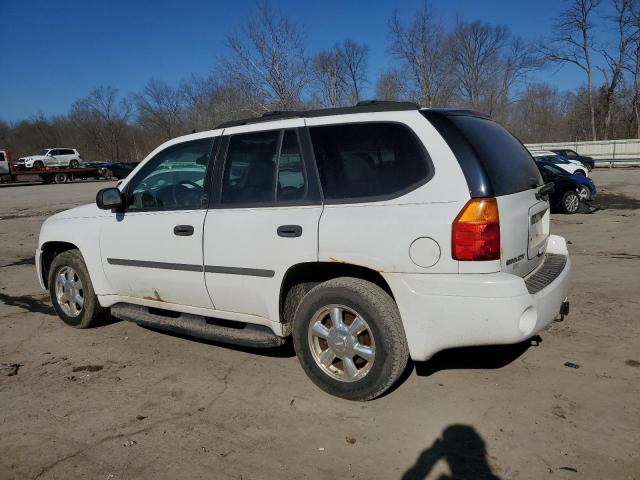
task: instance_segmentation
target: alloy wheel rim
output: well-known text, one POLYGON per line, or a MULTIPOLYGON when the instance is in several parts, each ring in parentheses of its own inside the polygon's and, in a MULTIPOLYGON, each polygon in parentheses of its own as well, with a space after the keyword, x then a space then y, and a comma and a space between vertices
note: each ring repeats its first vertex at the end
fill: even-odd
POLYGON ((374 362, 376 350, 374 338, 368 323, 359 313, 348 307, 341 305, 328 305, 318 310, 309 325, 308 334, 308 341, 314 359, 319 368, 330 377, 343 382, 352 382, 360 380, 368 374, 374 362))
POLYGON ((59 270, 56 276, 55 285, 56 301, 65 314, 71 317, 76 317, 80 315, 82 311, 84 303, 84 293, 82 281, 73 268, 66 266, 59 270))
POLYGON ((582 199, 587 199, 589 195, 589 190, 586 188, 588 187, 582 187, 579 193, 579 197, 582 199))
POLYGON ((569 212, 574 212, 578 209, 579 205, 580 199, 577 194, 573 194, 568 196, 565 200, 565 206, 569 212))

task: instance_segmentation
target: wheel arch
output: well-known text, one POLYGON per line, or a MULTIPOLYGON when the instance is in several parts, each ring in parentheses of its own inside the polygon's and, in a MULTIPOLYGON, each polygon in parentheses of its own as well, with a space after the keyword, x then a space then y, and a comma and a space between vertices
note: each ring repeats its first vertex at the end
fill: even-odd
POLYGON ((356 264, 337 262, 306 262, 293 265, 286 272, 281 283, 279 299, 279 318, 282 323, 288 323, 292 321, 295 309, 307 292, 317 284, 339 277, 349 277, 358 278, 369 281, 377 285, 385 291, 395 300, 393 293, 388 283, 379 272, 373 269, 356 264), (291 310, 287 304, 287 298, 290 292, 292 296, 289 300, 289 304, 295 307, 291 310))
POLYGON ((63 252, 76 249, 76 250, 80 250, 78 246, 72 243, 63 241, 47 241, 41 247, 42 253, 40 262, 41 262, 40 269, 42 282, 47 289, 49 287, 48 283, 49 271, 52 262, 55 257, 63 252))

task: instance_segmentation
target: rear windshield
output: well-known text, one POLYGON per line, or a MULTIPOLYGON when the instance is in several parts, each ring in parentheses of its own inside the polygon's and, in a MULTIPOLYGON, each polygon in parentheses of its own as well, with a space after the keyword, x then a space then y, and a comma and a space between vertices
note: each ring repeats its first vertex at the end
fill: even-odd
MULTIPOLYGON (((507 195, 524 191, 543 184, 540 173, 532 157, 526 148, 518 140, 499 124, 489 119, 468 115, 446 115, 447 122, 435 122, 427 115, 434 125, 444 137, 458 158, 468 181, 478 178, 479 174, 468 170, 482 168, 491 187, 489 192, 487 188, 482 189, 485 195, 490 194, 497 196, 507 195), (460 148, 452 143, 453 138, 459 144, 461 135, 471 148, 460 148), (472 155, 477 158, 472 160, 460 158, 461 154, 467 156, 472 155), (449 132, 453 127, 457 132, 449 132)), ((470 185, 470 189, 474 195, 474 186, 470 185)), ((479 194, 473 196, 483 196, 479 194)))

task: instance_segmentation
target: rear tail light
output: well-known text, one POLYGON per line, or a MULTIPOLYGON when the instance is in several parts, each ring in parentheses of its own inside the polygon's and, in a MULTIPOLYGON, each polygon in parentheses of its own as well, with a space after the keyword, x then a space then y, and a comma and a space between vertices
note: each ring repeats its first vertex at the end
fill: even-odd
POLYGON ((500 260, 500 231, 498 207, 496 198, 480 198, 470 200, 463 208, 454 221, 452 228, 452 257, 456 260, 467 261, 490 260, 500 260))

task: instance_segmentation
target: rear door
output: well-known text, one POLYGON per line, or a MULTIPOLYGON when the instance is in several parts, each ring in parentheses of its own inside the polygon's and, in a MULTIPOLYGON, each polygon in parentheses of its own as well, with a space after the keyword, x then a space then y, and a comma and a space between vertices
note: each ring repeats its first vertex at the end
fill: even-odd
POLYGON ((226 129, 220 155, 224 162, 216 162, 216 198, 207 214, 204 231, 204 262, 206 285, 217 310, 253 315, 278 321, 280 285, 289 267, 299 263, 317 261, 318 245, 318 224, 322 210, 318 185, 302 120, 287 120, 282 128, 249 132, 235 128, 226 129))
POLYGON ((472 197, 494 196, 497 200, 499 209, 501 249, 500 270, 524 277, 536 268, 543 260, 548 239, 550 218, 548 200, 537 198, 537 192, 543 181, 535 162, 526 148, 512 135, 497 123, 485 117, 460 113, 453 113, 437 118, 425 111, 427 117, 446 139, 459 161, 469 184, 472 197))
POLYGON ((74 157, 74 151, 70 149, 61 149, 61 156, 60 161, 62 166, 68 166, 71 161, 74 157))

